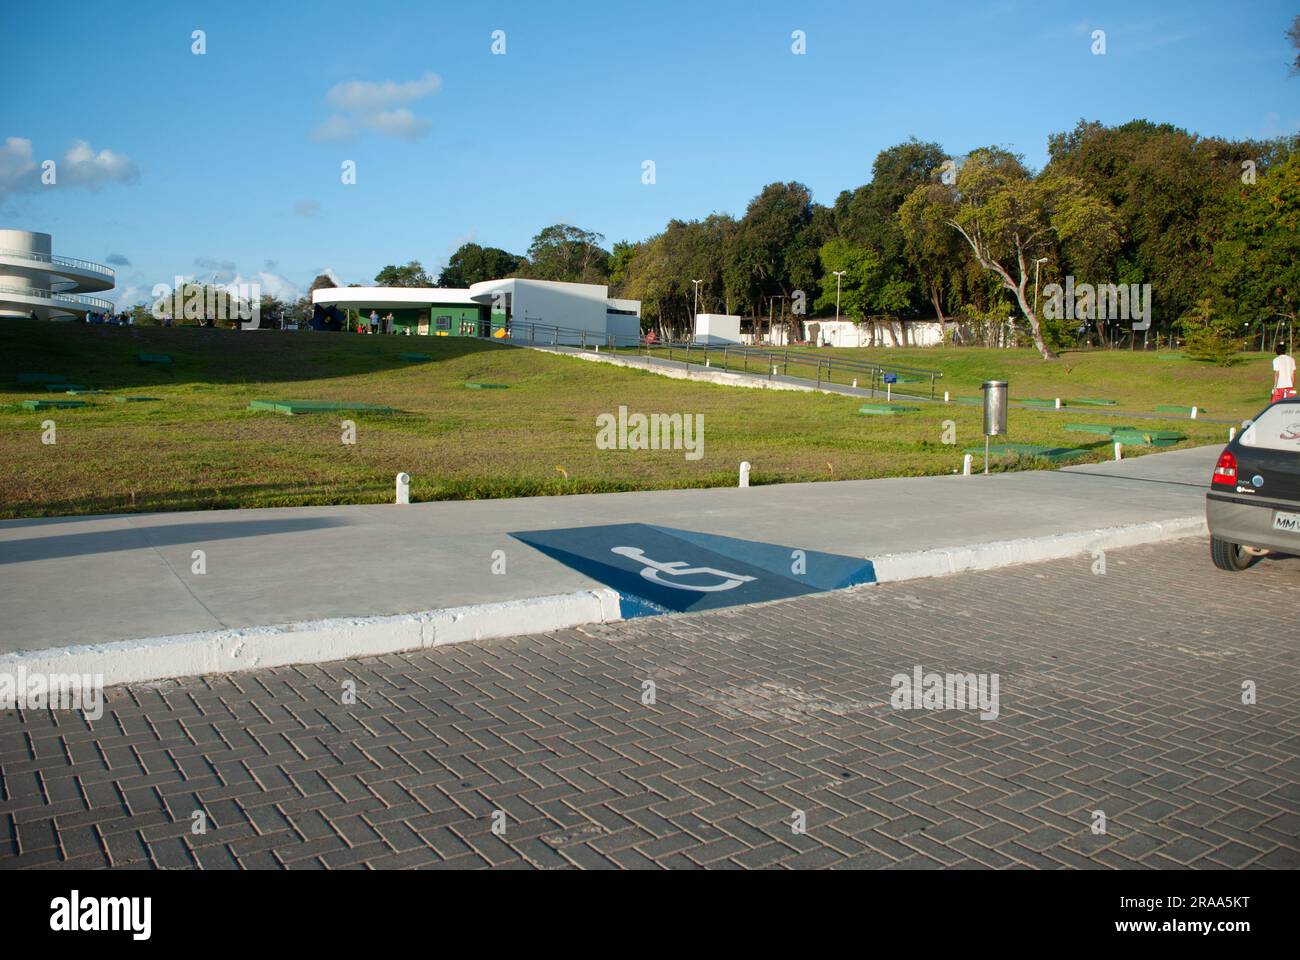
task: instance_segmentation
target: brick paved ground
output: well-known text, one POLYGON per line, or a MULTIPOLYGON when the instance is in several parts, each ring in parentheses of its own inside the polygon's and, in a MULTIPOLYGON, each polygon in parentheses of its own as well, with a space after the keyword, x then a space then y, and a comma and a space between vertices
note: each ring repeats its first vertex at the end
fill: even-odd
POLYGON ((888 586, 692 617, 642 621, 378 658, 110 690, 107 712, 92 730, 75 714, 0 715, 0 866, 227 867, 696 867, 1300 867, 1299 560, 1272 561, 1236 577, 1212 570, 1203 541, 1112 552, 1101 576, 1088 558, 888 586), (889 708, 890 677, 920 664, 927 670, 998 673, 1001 716, 986 722, 970 711, 902 712, 889 708), (1244 680, 1257 684, 1258 705, 1240 704, 1244 680), (1108 833, 1091 833, 1093 810, 1106 812, 1108 833), (195 810, 207 814, 207 834, 190 834, 195 810), (806 834, 791 831, 794 810, 806 814, 806 834), (646 680, 657 685, 654 705, 640 702, 646 680), (505 811, 505 837, 491 831, 496 810, 505 811), (355 683, 356 706, 341 702, 348 681, 355 683))

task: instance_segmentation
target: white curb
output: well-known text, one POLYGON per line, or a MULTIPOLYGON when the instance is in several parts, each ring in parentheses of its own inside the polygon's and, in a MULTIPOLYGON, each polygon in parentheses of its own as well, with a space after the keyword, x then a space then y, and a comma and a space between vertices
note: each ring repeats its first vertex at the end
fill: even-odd
MULTIPOLYGON (((0 655, 0 673, 25 669, 27 673, 101 675, 105 686, 382 655, 466 641, 516 636, 622 620, 617 591, 598 588, 565 594, 388 616, 325 619, 280 625, 230 629, 0 655)), ((1101 550, 1116 549, 1207 534, 1204 517, 1189 517, 1118 527, 872 557, 877 583, 888 583, 1072 557, 1101 550)))
POLYGON ((1007 566, 1067 558, 1101 550, 1117 549, 1208 534, 1204 516, 1199 516, 1030 538, 992 542, 974 545, 885 555, 871 558, 878 583, 944 576, 964 572, 994 569, 1007 566))
POLYGON ((523 635, 621 619, 618 593, 600 588, 574 593, 389 616, 326 619, 271 626, 239 628, 0 655, 0 672, 18 671, 51 674, 103 675, 104 686, 281 666, 376 656, 464 641, 523 635))

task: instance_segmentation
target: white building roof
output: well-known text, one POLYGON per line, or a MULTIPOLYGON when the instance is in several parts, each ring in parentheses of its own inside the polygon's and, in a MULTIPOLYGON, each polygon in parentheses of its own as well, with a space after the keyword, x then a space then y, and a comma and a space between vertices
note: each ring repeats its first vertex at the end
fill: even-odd
POLYGON ((476 302, 467 289, 430 287, 371 287, 352 287, 324 288, 312 291, 312 303, 324 306, 397 308, 438 304, 474 306, 476 302))

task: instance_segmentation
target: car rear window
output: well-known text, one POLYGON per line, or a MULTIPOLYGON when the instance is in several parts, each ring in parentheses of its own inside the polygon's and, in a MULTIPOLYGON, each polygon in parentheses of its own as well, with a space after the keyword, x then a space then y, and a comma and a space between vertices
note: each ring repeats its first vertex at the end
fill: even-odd
POLYGON ((1276 405, 1267 409, 1245 429, 1240 438, 1241 446, 1274 450, 1290 451, 1300 454, 1300 404, 1285 403, 1276 405))

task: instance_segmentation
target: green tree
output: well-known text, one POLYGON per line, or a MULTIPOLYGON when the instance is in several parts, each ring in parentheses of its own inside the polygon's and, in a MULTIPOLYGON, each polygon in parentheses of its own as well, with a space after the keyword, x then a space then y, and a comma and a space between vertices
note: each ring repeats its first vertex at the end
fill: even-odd
POLYGON ((1102 259, 1118 242, 1119 222, 1109 205, 1088 193, 1081 180, 1061 174, 1032 177, 1019 156, 992 146, 972 152, 956 176, 956 189, 941 196, 926 191, 917 202, 918 207, 937 205, 937 212, 918 211, 919 216, 940 216, 963 237, 981 268, 993 275, 1013 297, 1028 324, 1037 349, 1046 360, 1057 357, 1045 342, 1041 323, 1025 292, 1036 260, 1053 249, 1068 245, 1089 262, 1102 259))
POLYGON ((518 270, 523 259, 498 248, 481 246, 475 243, 465 243, 452 254, 447 265, 440 273, 437 283, 438 287, 466 288, 475 283, 508 277, 518 270))
POLYGON ((387 265, 377 274, 374 281, 377 286, 399 287, 432 287, 434 283, 419 261, 412 260, 404 266, 387 265))
POLYGON ((641 249, 643 244, 624 241, 616 241, 611 249, 609 283, 612 295, 623 296, 630 266, 641 249))
POLYGON ((1180 319, 1187 354, 1194 359, 1211 362, 1221 366, 1230 366, 1237 362, 1244 339, 1241 328, 1232 317, 1216 313, 1209 297, 1200 300, 1194 309, 1180 319))
POLYGON ((833 312, 836 304, 836 289, 833 271, 844 271, 840 278, 839 309, 841 317, 858 321, 866 320, 877 307, 885 282, 885 274, 883 260, 876 251, 842 237, 836 237, 824 244, 818 253, 829 280, 816 304, 819 312, 833 312))
POLYGON ((663 232, 629 250, 616 249, 616 255, 626 256, 626 262, 619 267, 621 280, 620 291, 622 295, 641 300, 643 321, 658 327, 662 336, 676 336, 693 331, 693 315, 697 306, 700 313, 720 312, 734 313, 738 306, 724 274, 728 253, 737 222, 729 216, 714 214, 701 221, 671 220, 663 232))
POLYGON ((1045 174, 1075 177, 1118 212, 1121 242, 1112 256, 1084 264, 1075 251, 1063 250, 1063 269, 1083 282, 1151 283, 1154 321, 1158 326, 1189 313, 1205 294, 1204 281, 1213 245, 1222 231, 1232 188, 1240 182, 1244 162, 1257 163, 1263 172, 1273 160, 1275 151, 1270 145, 1199 137, 1172 125, 1135 120, 1113 128, 1082 120, 1072 131, 1049 136, 1050 161, 1045 174))
POLYGON ((534 279, 598 284, 607 283, 609 276, 609 252, 602 247, 604 235, 565 224, 556 224, 545 228, 533 238, 528 251, 526 261, 519 269, 519 275, 534 279))
POLYGON ((935 181, 948 159, 939 143, 917 141, 915 137, 881 151, 873 161, 871 182, 855 190, 841 193, 835 204, 835 225, 837 234, 858 245, 874 251, 881 261, 884 276, 876 309, 893 314, 919 314, 923 309, 927 295, 934 306, 933 292, 919 265, 911 257, 898 216, 905 201, 917 188, 935 181))
POLYGON ((946 296, 960 297, 964 268, 969 259, 969 252, 965 247, 959 234, 946 222, 945 213, 949 204, 949 189, 941 183, 930 183, 917 188, 901 206, 897 216, 908 256, 928 295, 936 316, 941 323, 945 321, 943 304, 946 296))
POLYGON ((789 302, 796 285, 792 280, 792 272, 811 285, 810 252, 815 257, 815 235, 805 232, 815 222, 810 191, 801 182, 770 183, 749 204, 745 214, 738 223, 729 246, 723 281, 729 294, 741 296, 749 305, 757 323, 757 316, 769 298, 782 298, 783 305, 789 302))
POLYGON ((1295 324, 1300 303, 1300 141, 1284 163, 1274 165, 1254 183, 1237 185, 1221 239, 1214 245, 1211 277, 1221 309, 1245 325, 1282 316, 1295 324))

